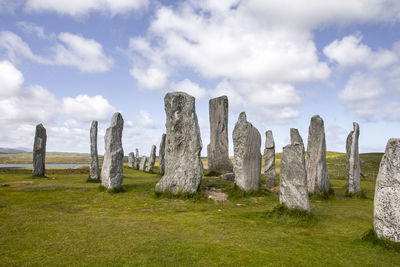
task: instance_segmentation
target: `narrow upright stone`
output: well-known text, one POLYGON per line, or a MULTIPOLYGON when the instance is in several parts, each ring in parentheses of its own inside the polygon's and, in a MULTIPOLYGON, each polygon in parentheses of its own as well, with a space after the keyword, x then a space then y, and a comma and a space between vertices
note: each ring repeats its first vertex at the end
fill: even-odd
POLYGON ((33 152, 33 168, 32 175, 35 176, 44 176, 45 174, 45 165, 46 149, 46 145, 47 137, 46 130, 42 124, 38 124, 36 127, 35 137, 34 141, 33 152))
POLYGON ((158 192, 164 192, 168 191, 173 194, 184 193, 193 193, 197 191, 201 183, 203 172, 203 167, 201 159, 202 142, 195 107, 195 98, 183 92, 174 92, 166 94, 164 99, 166 116, 166 136, 165 159, 165 173, 154 189, 158 192))
POLYGON ((229 157, 228 132, 228 100, 227 96, 223 96, 215 98, 209 100, 209 109, 210 131, 210 143, 207 147, 208 165, 208 172, 226 173, 230 173, 233 169, 233 165, 229 157))
POLYGON ((360 191, 360 164, 358 144, 359 136, 359 126, 357 122, 353 122, 353 128, 354 130, 350 132, 347 138, 346 145, 346 163, 347 185, 347 189, 349 193, 354 193, 360 191))
POLYGON ((385 152, 382 158, 378 174, 376 181, 374 203, 374 228, 379 238, 384 238, 396 242, 400 242, 400 139, 396 138, 393 138, 388 141, 385 152))
POLYGON ((273 131, 269 130, 265 133, 266 135, 266 139, 264 153, 264 174, 266 178, 266 185, 267 187, 271 187, 275 185, 275 178, 276 174, 275 165, 275 145, 272 132, 273 131))
POLYGON ((124 123, 122 116, 118 111, 113 115, 110 126, 106 131, 105 138, 105 151, 102 169, 102 185, 108 189, 116 188, 122 185, 123 177, 123 160, 124 154, 122 144, 122 135, 124 123))
POLYGON ((91 153, 90 174, 90 179, 99 181, 100 179, 100 173, 98 156, 97 143, 98 122, 96 121, 92 121, 90 131, 90 149, 91 153))
POLYGON ((156 160, 156 147, 157 146, 153 145, 150 152, 149 162, 147 168, 146 167, 146 172, 153 171, 155 162, 156 160))
POLYGON ((162 136, 159 149, 159 171, 161 175, 164 175, 165 171, 165 147, 166 135, 165 132, 162 136))
POLYGON ((261 155, 260 151, 261 147, 261 137, 259 132, 252 124, 247 121, 246 113, 242 112, 239 117, 232 134, 234 147, 234 163, 235 183, 243 190, 247 192, 251 190, 258 190, 260 186, 261 164, 261 155))
POLYGON ((290 136, 291 144, 294 144, 298 143, 302 145, 303 147, 303 151, 304 149, 304 145, 303 140, 299 133, 298 129, 294 128, 290 128, 290 136))
POLYGON ((327 171, 326 162, 326 145, 324 127, 324 122, 320 116, 317 115, 312 117, 309 128, 309 132, 307 150, 307 157, 306 164, 308 184, 308 191, 311 193, 329 191, 329 179, 327 171))
POLYGON ((310 212, 310 205, 308 193, 307 182, 307 175, 305 167, 304 148, 300 143, 291 144, 284 147, 280 163, 280 203, 284 205, 290 209, 297 209, 304 210, 310 212))
POLYGON ((135 159, 134 166, 138 171, 139 169, 140 159, 139 152, 138 148, 136 148, 136 155, 135 159))
POLYGON ((140 159, 140 161, 139 170, 143 171, 145 170, 148 159, 146 156, 142 156, 140 159))
POLYGON ((135 157, 134 152, 130 152, 128 155, 128 166, 129 168, 133 168, 134 167, 135 157))

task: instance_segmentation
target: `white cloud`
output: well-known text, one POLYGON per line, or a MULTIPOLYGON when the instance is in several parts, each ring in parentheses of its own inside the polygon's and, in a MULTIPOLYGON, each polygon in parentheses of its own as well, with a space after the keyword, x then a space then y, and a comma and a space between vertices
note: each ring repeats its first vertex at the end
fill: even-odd
POLYGON ((68 97, 62 99, 63 108, 63 112, 68 115, 81 121, 86 121, 86 122, 94 120, 103 121, 107 121, 112 116, 116 109, 112 106, 109 103, 103 96, 99 95, 92 97, 85 95, 78 95, 76 98, 68 97))
POLYGON ((144 110, 140 110, 138 115, 136 115, 136 119, 140 126, 140 127, 148 129, 160 129, 163 127, 159 124, 154 122, 152 118, 151 117, 150 113, 144 110))
POLYGON ((28 33, 32 33, 35 34, 38 38, 47 40, 53 38, 53 36, 50 36, 46 34, 44 28, 36 25, 32 23, 25 21, 18 21, 16 24, 19 28, 28 33))
POLYGON ((381 96, 384 94, 385 90, 378 78, 364 74, 360 73, 354 73, 350 78, 346 85, 344 90, 338 92, 338 96, 341 101, 350 109, 354 111, 358 116, 368 119, 372 118, 378 114, 378 102, 381 96))
POLYGON ((344 68, 353 67, 365 67, 373 69, 384 68, 398 62, 398 56, 395 52, 385 49, 381 49, 377 51, 372 51, 372 49, 366 45, 361 43, 362 39, 362 35, 350 35, 345 37, 341 40, 336 40, 334 41, 323 49, 324 54, 331 60, 337 62, 339 66, 344 68))
POLYGON ((22 73, 17 69, 14 66, 11 62, 7 61, 0 61, 0 97, 3 96, 10 96, 18 94, 23 83, 24 79, 22 73))
POLYGON ((135 10, 139 10, 147 7, 149 3, 149 0, 79 0, 70 0, 66 1, 62 0, 28 0, 26 4, 26 8, 28 11, 40 13, 45 12, 55 12, 59 14, 68 15, 75 17, 80 17, 88 14, 92 12, 99 12, 109 14, 113 16, 119 14, 125 14, 135 10))
POLYGON ((57 43, 49 49, 52 53, 49 57, 45 57, 34 54, 31 50, 28 44, 23 41, 19 36, 11 32, 5 31, 0 31, 0 49, 5 50, 8 57, 11 61, 16 62, 22 59, 27 59, 40 64, 66 66, 74 67, 83 72, 104 72, 110 70, 113 64, 113 59, 105 55, 101 44, 91 39, 87 39, 81 36, 64 32, 58 35, 59 42, 57 43))
POLYGON ((202 88, 196 83, 195 83, 188 79, 185 79, 177 83, 172 82, 170 85, 170 89, 173 91, 180 91, 185 92, 192 96, 193 96, 197 99, 195 100, 200 100, 204 98, 207 94, 207 90, 203 88, 202 88))
POLYGON ((166 86, 167 82, 167 74, 162 70, 156 67, 151 67, 146 69, 136 68, 135 67, 130 70, 130 74, 137 80, 139 87, 144 89, 151 90, 161 90, 166 86))

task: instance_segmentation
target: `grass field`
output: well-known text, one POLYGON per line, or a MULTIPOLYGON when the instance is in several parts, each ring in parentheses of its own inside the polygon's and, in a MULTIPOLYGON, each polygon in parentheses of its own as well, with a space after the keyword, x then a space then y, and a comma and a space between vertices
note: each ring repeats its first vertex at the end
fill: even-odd
MULTIPOLYGON (((31 169, 0 169, 0 184, 9 185, 0 187, 0 266, 55 266, 59 265, 82 266, 129 266, 133 265, 156 266, 398 266, 400 262, 400 253, 362 240, 362 235, 372 227, 373 200, 375 180, 371 177, 362 177, 362 188, 366 191, 367 199, 345 198, 344 154, 328 154, 328 167, 335 196, 327 200, 311 199, 312 216, 293 216, 286 214, 281 215, 271 212, 279 203, 279 196, 264 189, 247 196, 236 189, 232 183, 215 177, 204 177, 200 192, 192 198, 160 196, 155 195, 154 186, 161 176, 124 168, 124 182, 125 192, 116 194, 99 191, 99 184, 85 183, 88 176, 88 169, 48 169, 46 178, 31 178, 31 169), (212 187, 228 193, 228 200, 222 203, 215 203, 204 196, 204 191, 212 187)), ((361 156, 361 168, 363 173, 373 173, 378 171, 381 154, 370 154, 361 156)))

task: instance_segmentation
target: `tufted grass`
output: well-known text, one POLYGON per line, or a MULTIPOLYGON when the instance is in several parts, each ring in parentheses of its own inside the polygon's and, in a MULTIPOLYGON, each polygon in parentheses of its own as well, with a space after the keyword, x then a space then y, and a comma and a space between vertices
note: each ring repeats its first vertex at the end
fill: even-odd
MULTIPOLYGON (((362 179, 362 187, 368 198, 346 198, 345 177, 330 180, 335 195, 326 200, 311 199, 311 215, 299 214, 280 208, 278 195, 265 189, 243 195, 231 182, 214 177, 204 177, 199 193, 194 197, 155 194, 154 186, 161 177, 156 171, 152 174, 130 169, 125 166, 123 187, 126 191, 116 194, 98 190, 99 184, 85 182, 89 172, 88 168, 74 169, 49 169, 45 178, 31 178, 31 169, 0 169, 0 184, 10 185, 0 188, 0 260, 2 266, 397 266, 400 261, 400 252, 362 239, 365 232, 372 228, 373 200, 375 181, 368 178, 362 179), (228 201, 216 204, 204 196, 204 189, 217 188, 228 194, 228 201)), ((362 168, 377 171, 376 158, 372 157, 374 168, 368 159, 363 159, 362 168)))

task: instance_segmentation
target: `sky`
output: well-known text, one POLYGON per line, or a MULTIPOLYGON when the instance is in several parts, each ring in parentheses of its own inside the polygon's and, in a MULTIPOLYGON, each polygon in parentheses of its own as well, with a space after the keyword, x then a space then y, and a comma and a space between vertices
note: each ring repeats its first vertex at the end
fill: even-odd
POLYGON ((346 140, 355 120, 360 126, 359 152, 383 152, 389 138, 400 136, 400 1, 396 0, 207 0, 167 1, 145 0, 0 0, 0 147, 33 147, 35 125, 43 123, 47 130, 47 151, 89 152, 89 130, 92 119, 99 121, 98 145, 100 154, 104 153, 104 135, 114 112, 121 112, 125 122, 122 142, 126 154, 139 147, 140 154, 149 154, 152 144, 158 146, 165 128, 164 94, 173 91, 185 91, 196 98, 196 107, 203 144, 202 156, 206 156, 206 147, 209 142, 208 100, 226 94, 229 100, 229 136, 230 154, 233 155, 232 131, 241 111, 246 111, 248 120, 260 131, 263 150, 266 130, 273 130, 277 153, 289 142, 290 128, 297 128, 306 143, 310 118, 317 114, 324 118, 327 150, 344 152, 346 140))

